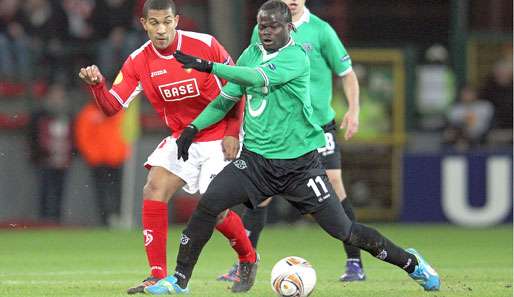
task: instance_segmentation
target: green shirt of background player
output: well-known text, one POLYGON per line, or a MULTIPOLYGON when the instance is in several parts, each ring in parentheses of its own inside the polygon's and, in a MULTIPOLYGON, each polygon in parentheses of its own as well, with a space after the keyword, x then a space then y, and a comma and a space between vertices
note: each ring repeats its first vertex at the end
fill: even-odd
MULTIPOLYGON (((357 77, 352 68, 352 61, 341 41, 332 27, 326 22, 310 12, 305 6, 305 0, 283 0, 290 8, 296 30, 291 32, 294 41, 303 47, 309 57, 311 66, 310 91, 313 109, 313 121, 320 126, 328 125, 335 117, 335 112, 331 105, 333 90, 333 73, 340 78, 348 104, 348 108, 339 127, 347 129, 344 136, 347 141, 358 131, 359 121, 359 86, 357 77)), ((260 43, 257 26, 254 26, 250 44, 260 43)))

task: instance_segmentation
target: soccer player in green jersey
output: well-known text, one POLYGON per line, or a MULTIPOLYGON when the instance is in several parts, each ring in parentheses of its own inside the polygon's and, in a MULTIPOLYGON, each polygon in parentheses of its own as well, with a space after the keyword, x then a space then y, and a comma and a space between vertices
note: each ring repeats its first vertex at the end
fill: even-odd
MULTIPOLYGON (((245 136, 241 156, 227 166, 214 178, 182 234, 175 273, 146 288, 145 292, 149 294, 180 294, 189 292, 188 283, 202 249, 212 235, 217 215, 226 209, 241 204, 254 208, 269 197, 281 194, 302 213, 309 213, 328 234, 344 242, 363 249, 379 259, 400 267, 427 290, 438 290, 440 286, 439 276, 427 262, 413 249, 402 249, 370 227, 353 222, 348 218, 343 209, 321 163, 317 148, 325 146, 325 136, 320 126, 313 123, 309 89, 310 71, 309 58, 303 49, 292 40, 290 33, 293 28, 291 13, 286 4, 279 0, 269 0, 260 7, 257 17, 261 44, 253 44, 246 49, 238 60, 237 66, 230 66, 200 59, 180 52, 175 52, 174 57, 188 68, 203 72, 210 72, 229 81, 220 94, 181 134, 177 141, 178 157, 187 160, 189 156, 188 149, 198 132, 221 120, 242 96, 246 95, 246 109, 244 121, 245 136)), ((241 262, 239 266, 240 279, 232 288, 233 292, 246 292, 253 286, 259 259, 254 262, 241 262)))
MULTIPOLYGON (((311 104, 313 108, 313 113, 311 120, 322 127, 325 133, 326 145, 318 149, 321 159, 333 188, 341 201, 344 211, 351 220, 355 222, 355 216, 350 201, 347 197, 342 178, 341 165, 341 151, 336 136, 337 127, 335 119, 335 112, 331 106, 333 74, 339 76, 348 102, 348 110, 341 121, 340 129, 346 128, 345 135, 346 140, 350 139, 358 130, 359 120, 359 88, 358 79, 352 69, 351 59, 342 43, 334 30, 329 24, 310 12, 305 6, 305 0, 281 0, 286 3, 291 11, 293 23, 297 29, 290 34, 297 45, 301 45, 309 57, 311 73, 310 84, 311 104)), ((243 216, 243 221, 253 245, 257 249, 258 239, 266 221, 269 199, 257 208, 247 210, 243 216)), ((360 249, 345 243, 344 248, 347 256, 346 271, 340 277, 340 281, 360 281, 365 280, 365 275, 363 270, 360 249)), ((236 264, 229 272, 220 276, 217 280, 233 281, 238 279, 236 264)), ((253 31, 250 44, 260 43, 257 25, 253 31)))

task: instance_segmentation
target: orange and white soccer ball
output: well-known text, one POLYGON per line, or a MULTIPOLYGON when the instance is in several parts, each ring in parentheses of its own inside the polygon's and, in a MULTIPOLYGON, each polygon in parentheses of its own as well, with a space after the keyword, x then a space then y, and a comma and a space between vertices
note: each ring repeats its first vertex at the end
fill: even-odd
POLYGON ((293 256, 289 256, 278 261, 274 266, 271 273, 271 285, 273 290, 278 296, 285 297, 306 297, 311 294, 315 286, 317 280, 315 271, 311 264, 306 260, 300 257, 293 256))

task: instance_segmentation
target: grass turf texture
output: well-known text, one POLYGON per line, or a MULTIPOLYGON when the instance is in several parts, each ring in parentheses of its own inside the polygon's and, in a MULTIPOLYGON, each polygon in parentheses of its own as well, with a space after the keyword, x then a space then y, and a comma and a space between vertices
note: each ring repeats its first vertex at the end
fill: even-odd
MULTIPOLYGON (((437 270, 442 278, 442 287, 440 292, 426 293, 400 269, 381 262, 364 253, 364 264, 368 280, 360 283, 342 283, 337 280, 343 271, 345 256, 341 244, 324 233, 315 225, 268 227, 264 230, 260 243, 261 265, 254 288, 246 296, 274 296, 269 283, 271 269, 276 261, 286 256, 293 255, 304 257, 314 265, 318 276, 317 286, 312 296, 387 297, 405 297, 428 296, 447 297, 460 296, 495 297, 512 296, 512 226, 508 225, 487 229, 466 229, 445 225, 373 225, 403 247, 416 247, 437 270)), ((146 277, 147 269, 141 232, 79 229, 75 230, 23 230, 13 229, 0 231, 0 296, 39 296, 126 296, 126 289, 146 277)), ((215 281, 216 277, 227 270, 234 263, 235 255, 224 238, 216 232, 205 248, 196 267, 190 286, 192 293, 188 296, 235 296, 227 289, 230 284, 215 281)), ((174 267, 179 235, 182 228, 171 228, 168 246, 170 267, 174 267)))

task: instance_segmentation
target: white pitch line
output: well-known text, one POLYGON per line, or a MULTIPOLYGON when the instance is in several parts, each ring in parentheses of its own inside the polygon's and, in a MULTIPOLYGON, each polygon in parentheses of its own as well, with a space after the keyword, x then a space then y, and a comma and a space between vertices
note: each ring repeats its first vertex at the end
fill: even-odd
POLYGON ((127 274, 136 275, 133 270, 102 270, 104 271, 98 270, 79 270, 77 271, 46 271, 38 272, 34 271, 28 272, 6 272, 0 273, 0 277, 17 276, 41 276, 76 275, 108 275, 123 274, 127 274))

